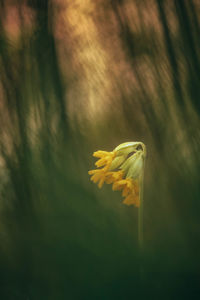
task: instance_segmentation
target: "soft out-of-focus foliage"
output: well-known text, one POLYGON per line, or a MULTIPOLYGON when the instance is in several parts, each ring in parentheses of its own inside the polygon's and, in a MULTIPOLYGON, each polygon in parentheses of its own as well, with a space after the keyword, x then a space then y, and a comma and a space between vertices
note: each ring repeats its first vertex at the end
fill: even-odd
POLYGON ((200 267, 199 255, 200 249, 199 237, 200 233, 199 215, 200 201, 199 175, 200 125, 200 71, 200 39, 200 6, 198 0, 86 0, 29 0, 0 0, 0 177, 0 246, 1 284, 0 293, 2 299, 144 299, 155 292, 158 298, 189 299, 191 291, 198 291, 197 275, 200 267), (91 153, 98 149, 111 150, 121 142, 142 140, 147 146, 148 154, 145 173, 144 210, 144 231, 143 278, 140 277, 140 257, 137 239, 137 208, 123 207, 118 192, 112 193, 108 187, 98 191, 90 182, 87 173, 93 164, 91 153))

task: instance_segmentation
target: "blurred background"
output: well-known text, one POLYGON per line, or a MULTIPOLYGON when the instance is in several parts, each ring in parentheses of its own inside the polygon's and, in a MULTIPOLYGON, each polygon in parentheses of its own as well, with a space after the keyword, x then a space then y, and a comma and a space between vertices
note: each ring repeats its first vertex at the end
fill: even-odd
POLYGON ((200 154, 200 2, 195 0, 0 0, 0 299, 11 300, 116 299, 199 299, 200 285, 200 154), (88 170, 93 169, 95 160, 91 154, 97 150, 111 151, 119 144, 128 141, 141 141, 146 144, 148 153, 145 172, 144 201, 144 248, 142 256, 138 245, 138 208, 123 206, 120 192, 112 192, 111 186, 105 186, 100 190, 89 179, 88 170), (141 263, 143 272, 141 277, 141 263))

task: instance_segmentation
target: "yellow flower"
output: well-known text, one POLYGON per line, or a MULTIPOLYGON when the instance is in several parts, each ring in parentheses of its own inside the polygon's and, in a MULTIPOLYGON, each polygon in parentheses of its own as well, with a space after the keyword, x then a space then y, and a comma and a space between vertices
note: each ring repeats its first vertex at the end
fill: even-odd
POLYGON ((139 205, 139 182, 130 178, 125 178, 127 179, 120 180, 115 182, 113 185, 112 189, 115 190, 122 190, 122 196, 126 198, 123 201, 123 203, 128 205, 132 205, 132 204, 138 207, 139 205))
POLYGON ((105 166, 107 170, 109 168, 113 160, 116 155, 117 154, 113 151, 114 152, 100 151, 101 150, 94 152, 93 155, 94 157, 101 158, 94 164, 98 167, 100 167, 105 166))
POLYGON ((99 160, 95 163, 96 167, 102 167, 104 168, 88 171, 89 175, 92 175, 91 180, 95 183, 99 182, 98 185, 99 188, 101 188, 103 184, 106 180, 110 174, 109 173, 108 171, 114 158, 116 155, 116 153, 114 152, 100 151, 100 150, 93 153, 93 156, 99 158, 99 160))
POLYGON ((93 156, 100 159, 94 164, 98 169, 88 171, 89 175, 92 175, 91 179, 94 183, 98 183, 98 187, 101 188, 104 182, 108 184, 113 184, 112 188, 115 192, 115 190, 122 190, 122 196, 126 198, 122 202, 127 205, 134 205, 138 207, 140 203, 140 195, 139 190, 140 180, 142 179, 144 166, 144 161, 146 154, 146 148, 144 144, 140 142, 129 142, 118 145, 112 152, 102 151, 97 151, 93 153, 93 156))

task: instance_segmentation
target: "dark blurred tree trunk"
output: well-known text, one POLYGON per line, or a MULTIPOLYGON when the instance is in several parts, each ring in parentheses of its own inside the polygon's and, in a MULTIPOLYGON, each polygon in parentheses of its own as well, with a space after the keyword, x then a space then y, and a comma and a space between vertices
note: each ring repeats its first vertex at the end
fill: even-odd
MULTIPOLYGON (((195 29, 199 30, 195 21, 196 19, 194 13, 194 8, 192 0, 190 6, 193 10, 193 16, 194 18, 192 23, 190 19, 187 10, 185 1, 179 1, 175 0, 174 3, 176 9, 177 17, 179 25, 180 37, 181 48, 185 59, 187 72, 187 86, 190 96, 190 100, 193 104, 195 108, 200 115, 200 81, 199 77, 200 71, 199 58, 197 48, 196 48, 193 36, 195 33, 195 29), (193 27, 195 23, 195 28, 193 27)), ((189 2, 191 1, 186 1, 189 2)), ((199 36, 198 39, 199 41, 199 36)))
POLYGON ((11 201, 11 212, 7 214, 5 222, 11 223, 16 225, 8 226, 10 236, 16 247, 16 260, 19 260, 18 264, 19 272, 24 279, 25 289, 31 284, 34 271, 34 251, 38 251, 36 245, 42 234, 35 210, 35 204, 37 207, 37 182, 33 173, 34 152, 36 147, 41 147, 44 159, 43 162, 47 169, 49 187, 53 190, 52 186, 53 176, 52 163, 53 159, 52 150, 53 141, 52 126, 52 120, 57 114, 58 120, 58 125, 56 129, 58 134, 57 138, 63 146, 66 144, 68 136, 68 121, 66 113, 65 98, 65 93, 60 72, 55 43, 53 29, 52 13, 49 12, 50 1, 30 1, 31 6, 33 7, 36 15, 36 27, 34 35, 27 37, 24 30, 24 24, 21 9, 22 3, 19 2, 17 7, 20 18, 20 43, 19 48, 12 47, 4 29, 3 23, 6 5, 6 1, 1 1, 0 46, 0 55, 1 81, 4 98, 2 100, 4 104, 2 114, 8 113, 7 124, 1 124, 1 134, 7 136, 10 143, 8 146, 5 139, 1 139, 1 155, 4 160, 5 166, 8 171, 9 177, 7 188, 12 190, 12 197, 8 197, 8 201, 11 201), (30 134, 30 111, 35 107, 40 111, 42 126, 41 135, 37 145, 33 146, 30 134))
POLYGON ((163 36, 168 57, 171 69, 172 79, 175 96, 175 100, 176 98, 178 105, 179 103, 179 108, 184 114, 184 95, 182 91, 180 80, 180 73, 177 59, 171 36, 170 29, 165 11, 164 7, 164 3, 166 3, 162 0, 156 0, 160 17, 160 21, 162 26, 163 32, 163 36))

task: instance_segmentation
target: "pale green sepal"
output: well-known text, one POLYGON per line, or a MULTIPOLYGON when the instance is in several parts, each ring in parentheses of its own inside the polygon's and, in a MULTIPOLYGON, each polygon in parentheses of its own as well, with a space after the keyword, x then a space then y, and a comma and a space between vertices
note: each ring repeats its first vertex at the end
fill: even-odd
POLYGON ((130 178, 134 179, 138 178, 141 173, 142 170, 144 165, 143 153, 141 152, 130 167, 127 173, 126 178, 130 178))
POLYGON ((127 143, 123 143, 117 146, 114 150, 115 151, 116 151, 117 156, 124 155, 126 154, 127 155, 132 152, 136 151, 136 149, 140 144, 141 146, 141 142, 125 142, 127 143))
POLYGON ((115 157, 111 164, 110 168, 108 169, 111 171, 115 169, 119 168, 119 167, 126 159, 127 155, 123 155, 115 157))
POLYGON ((120 167, 120 169, 121 169, 126 173, 131 166, 136 162, 134 161, 138 158, 138 154, 137 152, 135 153, 126 160, 120 167))

